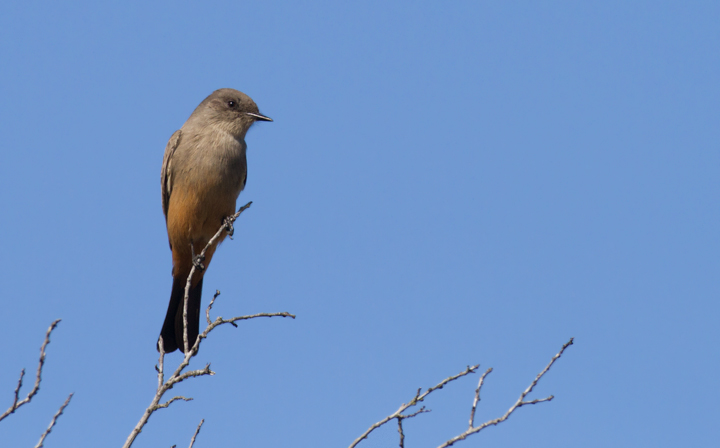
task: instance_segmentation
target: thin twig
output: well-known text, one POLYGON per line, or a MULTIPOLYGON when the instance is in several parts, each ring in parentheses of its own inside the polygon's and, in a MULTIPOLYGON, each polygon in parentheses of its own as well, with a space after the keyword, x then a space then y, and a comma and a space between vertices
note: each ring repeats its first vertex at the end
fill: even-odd
POLYGON ((405 438, 402 426, 402 419, 398 418, 397 421, 398 425, 399 439, 399 446, 400 448, 404 448, 404 438, 405 438))
POLYGON ((430 412, 430 410, 425 408, 423 405, 420 409, 413 413, 408 415, 404 415, 400 414, 396 416, 398 423, 398 430, 400 438, 399 445, 400 443, 400 448, 404 448, 404 435, 402 425, 402 421, 405 419, 412 418, 422 413, 430 412))
POLYGON ((197 428, 191 440, 191 442, 189 446, 189 448, 193 448, 196 438, 199 433, 202 426, 204 422, 204 419, 202 419, 197 428))
POLYGON ((50 424, 41 437, 38 443, 34 448, 43 448, 43 443, 45 439, 49 434, 53 428, 57 421, 60 415, 62 415, 64 410, 68 405, 70 401, 74 394, 71 393, 53 417, 50 424))
POLYGON ((176 396, 164 403, 156 405, 156 409, 165 408, 166 408, 172 403, 178 400, 188 401, 192 401, 193 399, 194 398, 189 398, 182 396, 176 396))
POLYGON ((479 380, 478 385, 475 391, 475 395, 471 411, 469 422, 469 429, 473 428, 474 424, 474 419, 477 405, 480 400, 480 392, 485 379, 488 374, 492 372, 493 368, 488 368, 484 374, 483 374, 479 380))
POLYGON ((401 419, 406 419, 411 418, 423 413, 427 413, 431 411, 430 410, 425 408, 425 406, 423 406, 417 411, 411 414, 407 415, 400 415, 396 418, 403 420, 401 419))
POLYGON ((52 323, 48 329, 43 343, 40 350, 40 356, 36 376, 35 383, 33 388, 24 399, 18 401, 20 388, 22 387, 23 378, 25 374, 25 369, 21 369, 21 374, 16 388, 14 392, 14 398, 13 403, 7 411, 0 415, 0 422, 9 415, 15 412, 18 408, 27 403, 36 395, 39 390, 41 380, 41 376, 46 356, 46 348, 50 341, 50 336, 53 331, 61 320, 57 319, 52 323))
POLYGON ((209 326, 211 323, 209 313, 216 299, 221 293, 218 289, 216 291, 208 306, 206 310, 206 319, 209 326))
POLYGON ((20 375, 18 383, 14 392, 14 400, 9 412, 6 412, 0 419, 1 420, 8 414, 14 412, 14 410, 18 408, 19 406, 18 407, 19 392, 22 386, 23 380, 25 373, 25 369, 23 368, 20 375))

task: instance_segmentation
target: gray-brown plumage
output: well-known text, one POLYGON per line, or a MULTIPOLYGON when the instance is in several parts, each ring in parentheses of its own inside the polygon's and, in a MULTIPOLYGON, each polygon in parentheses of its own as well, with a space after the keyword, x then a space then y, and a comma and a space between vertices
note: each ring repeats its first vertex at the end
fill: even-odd
MULTIPOLYGON (((223 223, 224 219, 235 212, 236 200, 246 183, 247 173, 245 134, 255 121, 273 121, 259 113, 257 105, 245 94, 236 90, 227 88, 217 90, 201 102, 182 127, 172 135, 165 149, 161 175, 163 211, 165 215, 169 241, 173 260, 173 286, 166 316, 161 332, 166 353, 179 349, 184 352, 183 331, 183 310, 184 288, 193 263, 192 246, 197 254, 201 251, 223 223)), ((188 303, 188 346, 193 347, 199 331, 200 306, 204 271, 196 270, 192 280, 188 303)), ((208 249, 203 264, 208 267, 217 245, 208 249)), ((217 244, 226 237, 224 232, 217 244)))

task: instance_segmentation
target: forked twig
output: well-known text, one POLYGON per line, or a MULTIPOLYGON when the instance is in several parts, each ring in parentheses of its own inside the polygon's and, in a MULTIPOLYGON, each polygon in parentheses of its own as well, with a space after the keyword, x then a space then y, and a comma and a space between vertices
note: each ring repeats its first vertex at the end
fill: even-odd
MULTIPOLYGON (((526 396, 530 394, 541 378, 548 372, 550 368, 562 355, 567 348, 573 344, 574 338, 571 338, 551 360, 547 366, 539 373, 526 390, 521 393, 520 397, 503 416, 486 422, 478 426, 474 426, 475 412, 480 399, 480 392, 486 377, 492 372, 492 368, 487 369, 480 378, 475 392, 470 414, 468 430, 444 443, 437 448, 446 448, 489 426, 496 425, 508 419, 513 412, 524 405, 530 405, 550 401, 555 397, 551 396, 543 398, 525 401, 526 396)), ((401 405, 397 411, 374 424, 350 445, 349 448, 354 448, 374 430, 394 419, 398 421, 399 444, 400 448, 404 448, 404 442, 405 436, 402 424, 403 419, 413 417, 421 413, 429 412, 424 406, 413 414, 407 415, 401 414, 407 409, 418 404, 433 391, 441 388, 448 383, 476 371, 479 365, 475 365, 456 375, 445 379, 435 386, 428 389, 423 394, 419 388, 414 398, 406 404, 401 405)))
MULTIPOLYGON (((476 427, 471 427, 461 434, 447 441, 437 448, 445 448, 450 446, 459 441, 463 440, 469 436, 478 432, 487 427, 496 425, 508 419, 513 412, 524 405, 529 405, 553 400, 554 396, 551 395, 545 398, 525 401, 525 397, 531 392, 541 378, 548 372, 550 368, 562 355, 567 348, 573 344, 574 338, 571 338, 551 360, 547 366, 539 373, 526 390, 522 392, 519 398, 508 410, 503 416, 486 422, 476 427)), ((482 381, 477 388, 476 396, 479 396, 479 390, 482 385, 482 381)), ((471 413, 474 414, 475 405, 471 413)))
POLYGON ((57 319, 52 323, 48 329, 43 343, 40 350, 40 355, 36 375, 35 383, 33 388, 24 399, 19 400, 19 393, 22 386, 25 373, 25 369, 22 369, 18 383, 14 393, 14 398, 13 403, 0 417, 0 421, 1 421, 23 405, 31 401, 31 400, 38 392, 40 387, 42 370, 45 362, 46 354, 45 350, 50 341, 50 336, 52 332, 57 326, 62 319, 57 319))

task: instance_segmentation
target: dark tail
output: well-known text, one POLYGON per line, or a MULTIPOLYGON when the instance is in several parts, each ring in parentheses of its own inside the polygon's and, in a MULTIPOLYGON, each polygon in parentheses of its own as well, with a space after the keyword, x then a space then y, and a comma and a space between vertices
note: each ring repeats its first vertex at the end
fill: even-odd
MULTIPOLYGON (((165 353, 169 353, 179 349, 184 353, 183 324, 184 297, 186 282, 186 278, 174 278, 171 295, 166 316, 161 332, 165 353)), ((189 291, 188 310, 188 343, 190 348, 193 346, 199 333, 200 309, 203 279, 201 278, 197 285, 189 291)))

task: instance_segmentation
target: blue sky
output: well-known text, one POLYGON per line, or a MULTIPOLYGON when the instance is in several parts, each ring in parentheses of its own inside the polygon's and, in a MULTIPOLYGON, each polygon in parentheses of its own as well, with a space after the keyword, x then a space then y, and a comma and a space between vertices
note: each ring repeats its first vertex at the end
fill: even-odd
MULTIPOLYGON (((205 304, 215 288, 223 291, 214 312, 224 316, 289 310, 299 318, 257 321, 218 330, 203 346, 196 365, 210 362, 217 375, 177 386, 173 391, 196 399, 155 413, 134 447, 186 446, 200 418, 207 420, 195 446, 345 446, 423 388, 476 363, 496 369, 486 380, 477 420, 500 417, 570 336, 576 341, 530 397, 556 396, 554 401, 519 410, 510 420, 464 442, 460 446, 606 447, 611 446, 710 446, 718 443, 719 248, 720 6, 714 2, 373 2, 154 2, 25 2, 0 6, 0 228, 3 232, 0 395, 8 406, 21 367, 34 371, 45 328, 56 318, 64 319, 52 337, 40 394, 0 425, 0 435, 8 446, 33 446, 68 392, 76 394, 45 446, 120 446, 154 395, 157 339, 169 297, 171 264, 160 201, 160 166, 166 141, 205 96, 223 86, 248 93, 275 123, 259 123, 248 133, 248 183, 237 204, 254 203, 238 222, 235 240, 222 244, 205 279, 205 304)), ((477 376, 446 387, 426 403, 433 411, 406 423, 406 447, 434 447, 465 430, 477 376)), ((397 446, 395 426, 373 434, 364 447, 397 446)))

